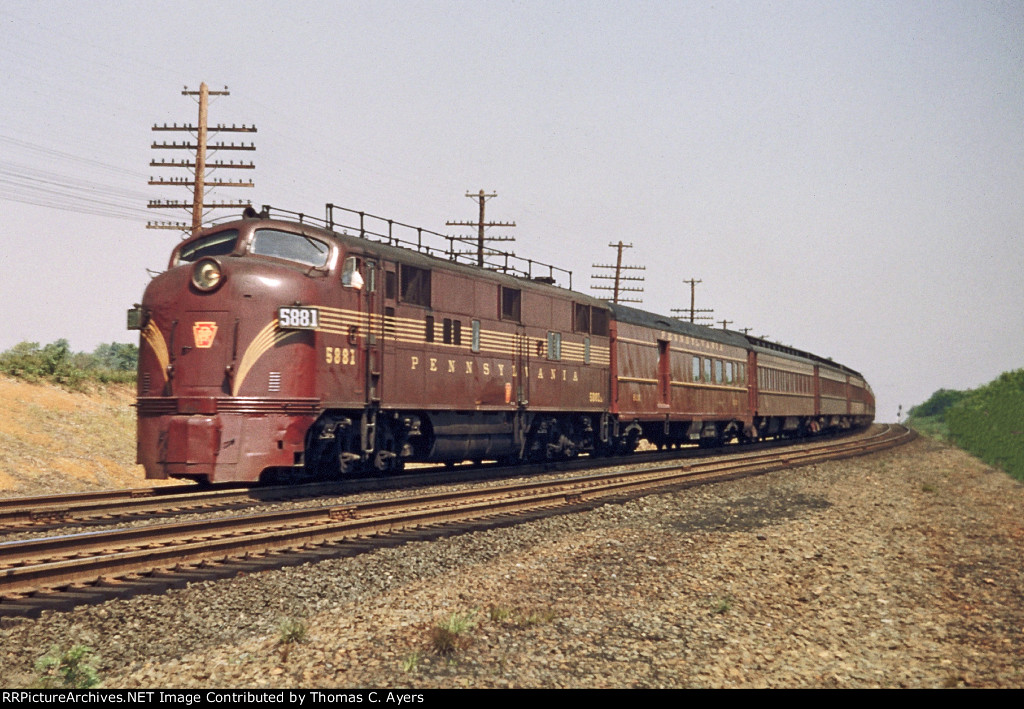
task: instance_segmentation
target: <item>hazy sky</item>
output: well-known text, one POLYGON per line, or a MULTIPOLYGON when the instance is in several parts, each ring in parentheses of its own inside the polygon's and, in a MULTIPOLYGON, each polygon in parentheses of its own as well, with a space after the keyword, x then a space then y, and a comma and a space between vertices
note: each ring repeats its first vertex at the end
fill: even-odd
POLYGON ((125 310, 140 299, 151 269, 162 270, 176 233, 145 229, 147 219, 189 218, 146 210, 148 200, 190 197, 185 189, 147 186, 149 176, 185 176, 183 171, 149 168, 152 141, 185 137, 151 132, 153 123, 196 122, 196 103, 180 92, 204 82, 232 93, 211 103, 210 123, 256 123, 255 189, 214 191, 214 199, 239 199, 322 215, 326 201, 446 232, 445 220, 473 221, 478 214, 466 191, 491 190, 487 219, 516 222, 514 251, 574 270, 574 288, 590 292, 592 264, 611 262, 611 241, 633 243, 626 260, 646 267, 642 308, 665 313, 690 304, 684 279, 698 278, 697 307, 713 308, 715 318, 860 369, 875 389, 881 421, 926 398, 935 388, 972 388, 1024 363, 1024 2, 755 2, 610 2, 584 1, 364 2, 174 1, 119 3, 0 0, 0 240, 0 351, 24 340, 46 343, 64 336, 75 350, 91 350, 101 342, 137 340, 124 326, 125 310))

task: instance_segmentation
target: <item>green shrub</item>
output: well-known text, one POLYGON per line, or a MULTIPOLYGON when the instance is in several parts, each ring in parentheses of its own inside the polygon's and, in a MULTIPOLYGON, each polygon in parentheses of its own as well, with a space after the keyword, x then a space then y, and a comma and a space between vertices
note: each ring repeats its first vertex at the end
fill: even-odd
POLYGON ((60 339, 43 347, 35 342, 22 342, 0 354, 0 373, 32 382, 48 381, 70 389, 81 389, 86 382, 113 383, 134 383, 138 357, 138 347, 130 344, 112 343, 99 345, 93 353, 72 353, 67 339, 60 339))
POLYGON ((135 372, 138 365, 139 349, 136 345, 120 343, 99 344, 91 356, 95 362, 95 367, 113 372, 135 372))
POLYGON ((76 645, 64 653, 56 645, 35 663, 35 669, 39 673, 38 686, 42 688, 64 688, 87 689, 99 684, 100 680, 94 665, 98 659, 92 656, 93 650, 85 645, 76 645))
POLYGON ((475 611, 463 614, 453 613, 448 620, 437 624, 431 629, 430 636, 431 644, 437 654, 443 656, 452 654, 456 651, 465 648, 470 641, 466 634, 468 630, 475 626, 475 611))
POLYGON ((949 432, 945 417, 946 411, 971 393, 970 389, 962 391, 946 389, 939 389, 926 401, 911 408, 908 412, 907 425, 924 434, 945 440, 949 440, 949 432))
POLYGON ((911 408, 908 412, 909 417, 942 417, 947 409, 961 400, 970 393, 970 390, 962 391, 943 389, 939 389, 926 401, 918 405, 911 408))
POLYGON ((308 633, 308 629, 306 623, 301 620, 285 619, 280 622, 278 627, 279 637, 279 643, 284 645, 304 642, 308 633))
POLYGON ((950 407, 945 413, 945 421, 948 427, 951 440, 964 449, 987 463, 1001 468, 1016 478, 1024 480, 1024 369, 1005 373, 992 382, 972 392, 950 407))

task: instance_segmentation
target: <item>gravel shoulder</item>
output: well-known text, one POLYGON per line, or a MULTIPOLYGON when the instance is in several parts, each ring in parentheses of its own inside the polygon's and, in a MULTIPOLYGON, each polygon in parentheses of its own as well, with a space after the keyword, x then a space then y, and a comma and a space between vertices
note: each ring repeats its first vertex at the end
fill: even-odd
POLYGON ((97 669, 105 687, 956 687, 1023 687, 1024 676, 1024 572, 1021 568, 1023 485, 957 450, 925 438, 894 451, 661 495, 576 513, 308 565, 192 585, 186 589, 14 622, 0 630, 0 685, 19 688, 37 681, 33 663, 52 646, 90 645, 98 657, 97 669), (287 625, 306 630, 301 641, 285 642, 287 625), (435 627, 453 621, 458 632, 438 638, 435 627), (452 646, 448 655, 437 652, 444 639, 452 646))

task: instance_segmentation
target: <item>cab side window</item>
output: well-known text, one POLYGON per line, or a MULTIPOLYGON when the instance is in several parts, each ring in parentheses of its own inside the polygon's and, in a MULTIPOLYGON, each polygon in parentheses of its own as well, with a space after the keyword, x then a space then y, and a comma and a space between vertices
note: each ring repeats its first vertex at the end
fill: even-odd
POLYGON ((426 307, 430 307, 431 299, 431 270, 402 264, 400 270, 400 294, 402 302, 426 307))
POLYGON ((364 286, 363 278, 361 274, 362 267, 361 260, 357 257, 351 256, 346 258, 343 267, 341 278, 342 286, 360 289, 364 286))

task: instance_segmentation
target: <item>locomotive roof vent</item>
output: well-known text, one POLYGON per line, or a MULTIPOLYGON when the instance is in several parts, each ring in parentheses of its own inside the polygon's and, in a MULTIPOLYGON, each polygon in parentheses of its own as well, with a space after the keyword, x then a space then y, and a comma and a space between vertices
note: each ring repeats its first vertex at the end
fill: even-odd
POLYGON ((249 204, 243 211, 242 219, 265 219, 269 218, 269 207, 264 206, 263 210, 258 212, 249 204))

